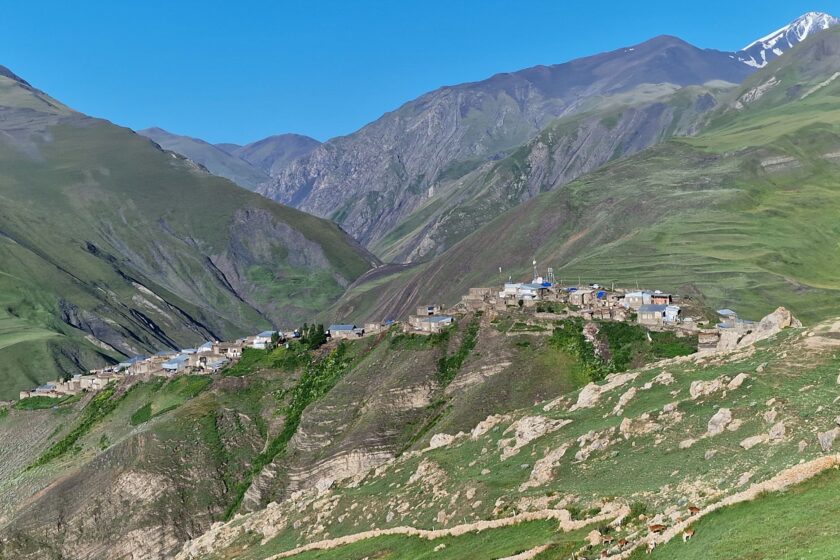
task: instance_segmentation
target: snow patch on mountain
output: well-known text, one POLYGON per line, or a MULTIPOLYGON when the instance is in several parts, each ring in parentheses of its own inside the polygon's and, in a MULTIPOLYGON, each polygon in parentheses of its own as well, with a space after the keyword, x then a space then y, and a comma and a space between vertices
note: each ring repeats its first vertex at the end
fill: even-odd
POLYGON ((787 50, 805 40, 808 36, 833 26, 840 24, 840 20, 828 14, 820 12, 808 12, 781 28, 751 43, 736 53, 739 60, 748 65, 757 68, 762 68, 771 60, 781 55, 787 50))

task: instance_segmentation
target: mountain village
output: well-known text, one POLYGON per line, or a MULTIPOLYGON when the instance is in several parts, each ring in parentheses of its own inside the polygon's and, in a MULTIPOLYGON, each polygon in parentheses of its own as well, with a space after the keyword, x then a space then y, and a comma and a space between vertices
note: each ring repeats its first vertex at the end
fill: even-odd
MULTIPOLYGON (((503 313, 517 313, 526 327, 513 333, 551 334, 551 329, 545 327, 560 319, 579 317, 586 321, 634 322, 651 330, 670 330, 681 336, 698 336, 698 352, 708 352, 735 346, 739 338, 750 331, 754 323, 740 318, 732 309, 717 310, 718 322, 710 325, 700 306, 688 299, 658 290, 631 290, 620 288, 607 289, 598 284, 567 286, 556 283, 551 268, 545 278, 538 275, 535 267, 534 276, 530 282, 505 282, 500 290, 490 287, 474 287, 449 309, 436 304, 419 306, 406 322, 390 320, 365 323, 361 326, 351 323, 331 324, 325 333, 329 342, 376 335, 392 328, 408 334, 429 335, 441 332, 451 326, 457 318, 471 312, 483 312, 493 318, 503 313)), ((45 383, 31 390, 20 391, 19 398, 43 397, 60 399, 86 392, 97 392, 113 381, 123 378, 147 379, 152 376, 170 377, 181 374, 215 374, 239 360, 246 350, 269 350, 280 344, 287 345, 301 337, 301 329, 291 331, 267 330, 254 335, 232 341, 206 341, 198 347, 160 351, 151 356, 135 356, 113 365, 45 383)))

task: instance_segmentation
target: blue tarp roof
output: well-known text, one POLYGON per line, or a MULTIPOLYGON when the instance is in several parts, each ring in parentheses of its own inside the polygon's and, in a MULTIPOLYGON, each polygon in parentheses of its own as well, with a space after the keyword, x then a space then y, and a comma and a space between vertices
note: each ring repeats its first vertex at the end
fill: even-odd
POLYGON ((606 293, 606 291, 599 291, 596 293, 596 297, 599 299, 601 299, 605 297, 606 293))

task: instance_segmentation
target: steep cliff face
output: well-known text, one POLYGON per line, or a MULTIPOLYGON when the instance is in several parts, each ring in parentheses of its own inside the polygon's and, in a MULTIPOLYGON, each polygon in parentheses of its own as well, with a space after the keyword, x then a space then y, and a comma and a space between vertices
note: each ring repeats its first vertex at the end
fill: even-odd
POLYGON ((61 373, 74 372, 128 355, 149 353, 165 348, 188 347, 210 338, 233 338, 270 326, 291 326, 321 310, 342 293, 344 287, 379 262, 334 224, 277 204, 213 176, 184 158, 163 150, 130 131, 72 111, 21 80, 0 75, 0 258, 5 265, 0 280, 0 399, 61 373))
POLYGON ((317 215, 334 218, 351 234, 369 247, 423 205, 431 189, 448 180, 457 179, 469 171, 530 140, 555 119, 585 111, 592 96, 619 94, 646 83, 685 86, 719 80, 738 83, 752 70, 721 51, 701 50, 672 37, 660 37, 633 47, 557 65, 501 74, 480 82, 442 88, 410 102, 351 135, 330 140, 306 156, 291 163, 259 191, 270 197, 317 215))
POLYGON ((441 182, 419 209, 370 247, 385 259, 401 262, 416 262, 432 259, 500 214, 543 192, 555 189, 599 168, 610 161, 631 155, 674 136, 682 136, 694 134, 734 86, 722 83, 680 88, 671 85, 641 86, 627 93, 590 100, 591 108, 576 115, 558 119, 527 143, 500 160, 483 164, 477 169, 454 181, 441 182))

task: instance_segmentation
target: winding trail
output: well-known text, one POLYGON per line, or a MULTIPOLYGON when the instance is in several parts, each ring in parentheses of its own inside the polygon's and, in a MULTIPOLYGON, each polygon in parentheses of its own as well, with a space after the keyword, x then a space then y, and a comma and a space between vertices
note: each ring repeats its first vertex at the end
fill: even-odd
MULTIPOLYGON (((372 530, 345 536, 314 542, 269 557, 265 560, 276 560, 290 557, 313 550, 327 550, 378 537, 396 535, 417 537, 430 540, 446 537, 459 536, 472 532, 478 533, 488 530, 512 526, 525 522, 547 520, 559 521, 558 531, 567 532, 577 530, 592 524, 622 518, 629 513, 629 508, 624 505, 615 510, 583 520, 571 520, 568 510, 551 509, 520 513, 509 517, 463 524, 444 529, 432 530, 420 529, 408 526, 400 526, 391 528, 372 530)), ((512 556, 512 558, 525 560, 534 556, 512 556)), ((536 555, 541 550, 533 549, 536 555)))

